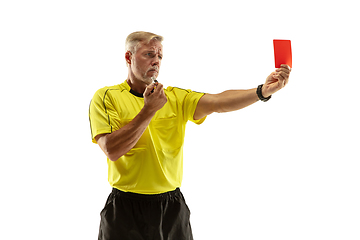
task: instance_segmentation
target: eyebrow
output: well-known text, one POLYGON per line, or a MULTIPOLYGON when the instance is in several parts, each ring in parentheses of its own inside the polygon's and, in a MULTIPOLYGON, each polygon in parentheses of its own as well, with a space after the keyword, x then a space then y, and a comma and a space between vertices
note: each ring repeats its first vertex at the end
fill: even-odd
MULTIPOLYGON (((156 51, 152 50, 146 50, 145 53, 156 53, 156 51)), ((158 54, 158 55, 163 56, 162 52, 161 52, 159 53, 158 54)))

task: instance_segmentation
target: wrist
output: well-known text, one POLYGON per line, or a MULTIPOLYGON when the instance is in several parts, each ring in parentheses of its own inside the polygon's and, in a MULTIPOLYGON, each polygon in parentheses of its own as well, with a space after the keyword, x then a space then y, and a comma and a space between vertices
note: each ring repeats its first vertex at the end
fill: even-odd
POLYGON ((268 98, 269 97, 273 95, 271 94, 269 94, 268 91, 267 91, 265 86, 262 86, 262 94, 264 98, 268 98))
POLYGON ((264 93, 263 84, 262 84, 260 85, 259 85, 256 92, 258 96, 259 99, 264 102, 268 101, 271 97, 271 95, 264 93))
POLYGON ((151 120, 154 116, 156 112, 156 110, 155 110, 150 106, 144 105, 140 112, 139 113, 142 117, 142 118, 146 119, 150 119, 151 120))

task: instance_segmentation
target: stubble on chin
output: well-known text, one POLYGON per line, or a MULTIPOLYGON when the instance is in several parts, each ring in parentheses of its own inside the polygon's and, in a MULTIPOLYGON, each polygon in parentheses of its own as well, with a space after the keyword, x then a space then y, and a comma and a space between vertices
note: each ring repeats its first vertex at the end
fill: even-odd
POLYGON ((153 80, 152 81, 152 77, 149 77, 145 75, 145 77, 144 75, 142 81, 147 85, 151 84, 153 80))
POLYGON ((152 83, 155 78, 156 80, 157 76, 156 74, 151 74, 153 75, 149 76, 146 74, 144 74, 143 78, 143 82, 147 84, 148 85, 152 83))

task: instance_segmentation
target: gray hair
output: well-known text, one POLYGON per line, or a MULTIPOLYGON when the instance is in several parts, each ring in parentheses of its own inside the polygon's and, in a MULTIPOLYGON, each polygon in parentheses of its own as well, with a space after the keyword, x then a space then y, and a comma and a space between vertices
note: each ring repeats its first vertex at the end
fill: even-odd
POLYGON ((137 31, 139 32, 134 32, 128 35, 128 36, 126 39, 125 46, 125 50, 126 52, 129 51, 134 54, 135 53, 136 53, 138 46, 139 48, 140 43, 144 43, 147 44, 152 40, 156 40, 160 42, 160 44, 163 40, 163 37, 159 35, 153 33, 141 31, 137 31))

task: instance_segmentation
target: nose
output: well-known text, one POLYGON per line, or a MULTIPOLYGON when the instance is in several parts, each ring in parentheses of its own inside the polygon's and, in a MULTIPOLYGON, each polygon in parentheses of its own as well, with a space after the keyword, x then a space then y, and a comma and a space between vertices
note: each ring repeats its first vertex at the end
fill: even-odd
POLYGON ((159 66, 160 64, 160 60, 157 58, 155 58, 152 62, 152 64, 150 65, 155 66, 159 66))
POLYGON ((157 53, 156 55, 153 59, 152 64, 152 66, 160 66, 161 61, 159 56, 157 53))

